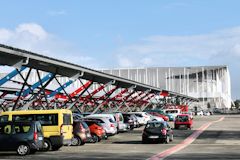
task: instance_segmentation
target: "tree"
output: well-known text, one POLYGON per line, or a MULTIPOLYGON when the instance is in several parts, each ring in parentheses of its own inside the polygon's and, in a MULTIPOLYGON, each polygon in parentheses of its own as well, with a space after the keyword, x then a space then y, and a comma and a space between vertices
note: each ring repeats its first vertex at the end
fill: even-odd
POLYGON ((240 100, 235 100, 234 102, 236 110, 237 109, 239 109, 240 107, 240 100))
POLYGON ((207 106, 207 108, 210 109, 211 107, 210 103, 208 101, 207 106))

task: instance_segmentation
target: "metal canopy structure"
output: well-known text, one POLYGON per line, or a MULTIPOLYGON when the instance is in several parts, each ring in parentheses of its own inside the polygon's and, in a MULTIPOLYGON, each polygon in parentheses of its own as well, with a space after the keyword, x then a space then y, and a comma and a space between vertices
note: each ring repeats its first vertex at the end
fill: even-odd
POLYGON ((74 64, 60 60, 41 55, 31 52, 19 49, 4 45, 0 44, 0 53, 1 57, 0 60, 0 64, 5 65, 12 66, 20 62, 23 62, 23 65, 27 67, 36 69, 52 73, 55 73, 64 76, 68 77, 72 77, 79 74, 80 77, 87 80, 92 80, 96 82, 103 83, 110 82, 108 81, 113 80, 117 81, 115 83, 125 88, 131 87, 132 85, 136 85, 136 90, 141 90, 143 91, 151 89, 153 93, 154 92, 158 92, 162 91, 158 88, 147 85, 134 81, 115 76, 98 71, 74 64))
MULTIPOLYGON (((14 66, 16 69, 4 77, 0 79, 0 98, 1 100, 0 107, 6 110, 10 106, 11 110, 22 109, 52 109, 60 108, 77 109, 81 111, 86 111, 86 108, 90 109, 92 113, 94 113, 105 108, 106 105, 108 109, 117 111, 121 109, 123 111, 131 111, 136 109, 140 110, 152 105, 157 105, 155 100, 155 104, 150 100, 161 94, 161 88, 155 87, 127 79, 105 73, 67 62, 20 49, 0 44, 0 65, 14 66), (32 72, 36 71, 35 79, 39 79, 35 82, 29 83, 29 78, 32 72), (19 88, 6 87, 2 86, 7 82, 16 83, 19 88), (71 92, 67 90, 76 81, 80 82, 81 86, 77 88, 72 88, 71 92), (9 94, 13 95, 12 103, 4 101, 4 97, 9 94), (68 78, 67 82, 60 82, 58 78, 59 76, 68 78), (11 80, 17 75, 21 77, 21 81, 11 80), (99 86, 89 92, 89 88, 95 84, 99 86), (56 82, 57 86, 52 86, 52 81, 56 82), (47 75, 41 75, 42 70, 47 75), (23 74, 24 70, 25 77, 23 74)), ((194 98, 168 91, 170 97, 176 96, 189 101, 197 101, 194 98)))
POLYGON ((164 90, 162 90, 162 94, 164 91, 167 95, 167 97, 173 97, 182 99, 194 102, 198 102, 199 100, 199 99, 192 97, 188 96, 178 93, 170 91, 164 90))

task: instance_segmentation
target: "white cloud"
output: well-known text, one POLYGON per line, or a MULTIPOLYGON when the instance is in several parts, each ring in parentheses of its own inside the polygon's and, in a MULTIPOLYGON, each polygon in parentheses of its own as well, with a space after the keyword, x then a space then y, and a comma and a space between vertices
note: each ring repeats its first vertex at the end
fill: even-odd
POLYGON ((4 28, 0 28, 0 43, 27 50, 39 53, 39 54, 43 54, 47 56, 56 58, 70 62, 85 66, 92 67, 97 65, 94 59, 88 56, 85 56, 85 54, 81 52, 71 44, 62 40, 56 36, 46 31, 41 25, 34 23, 24 23, 19 25, 14 29, 13 30, 4 28))
POLYGON ((154 65, 161 64, 157 62, 160 62, 166 61, 165 65, 170 65, 175 64, 175 66, 184 65, 182 62, 185 61, 191 64, 191 61, 201 60, 202 64, 212 62, 213 58, 215 58, 219 56, 228 55, 234 56, 238 59, 240 59, 240 27, 235 27, 237 28, 232 28, 218 31, 207 34, 198 35, 182 36, 169 36, 159 35, 147 37, 142 39, 138 42, 118 49, 117 53, 124 55, 124 58, 132 59, 133 66, 154 65), (142 60, 147 58, 153 60, 146 63, 142 60))

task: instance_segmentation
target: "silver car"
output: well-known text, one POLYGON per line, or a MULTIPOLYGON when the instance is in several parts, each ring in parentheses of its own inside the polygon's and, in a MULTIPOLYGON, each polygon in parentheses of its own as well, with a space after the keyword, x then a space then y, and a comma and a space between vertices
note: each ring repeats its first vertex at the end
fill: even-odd
POLYGON ((99 121, 102 126, 105 130, 105 131, 108 136, 115 135, 117 132, 117 128, 114 122, 113 120, 112 122, 112 119, 108 117, 103 117, 95 116, 97 117, 92 116, 88 116, 83 119, 86 119, 95 120, 99 121))

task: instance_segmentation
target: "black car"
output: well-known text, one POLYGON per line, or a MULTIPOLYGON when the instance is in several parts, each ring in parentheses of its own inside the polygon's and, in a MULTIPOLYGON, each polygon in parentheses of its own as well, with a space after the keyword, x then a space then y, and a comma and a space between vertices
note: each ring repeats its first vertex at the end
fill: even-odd
POLYGON ((167 122, 166 121, 162 122, 156 121, 151 121, 147 123, 143 131, 142 136, 142 143, 157 142, 169 143, 169 141, 173 141, 173 132, 171 128, 167 122))
POLYGON ((31 122, 1 122, 0 125, 0 151, 15 151, 20 155, 26 155, 30 153, 34 153, 39 150, 44 148, 43 147, 44 143, 44 139, 41 127, 41 125, 38 121, 35 121, 31 122))

